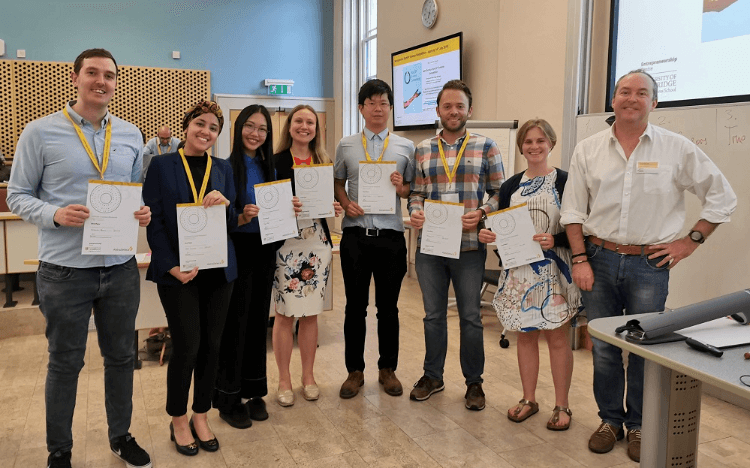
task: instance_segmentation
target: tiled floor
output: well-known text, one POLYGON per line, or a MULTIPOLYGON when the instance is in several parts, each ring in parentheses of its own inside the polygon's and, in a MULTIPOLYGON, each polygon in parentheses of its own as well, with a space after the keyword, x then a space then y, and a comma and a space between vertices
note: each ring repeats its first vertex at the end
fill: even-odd
MULTIPOLYGON (((190 459, 176 453, 168 435, 169 418, 164 411, 166 368, 149 361, 135 374, 134 411, 131 432, 152 456, 155 467, 386 467, 479 466, 496 467, 636 467, 627 457, 623 441, 610 454, 596 455, 587 450, 587 439, 599 423, 592 394, 592 360, 588 351, 576 351, 571 400, 573 423, 569 432, 550 432, 544 427, 554 402, 546 345, 541 346, 541 369, 537 396, 541 412, 520 425, 507 420, 504 412, 521 397, 513 334, 510 350, 498 347, 500 328, 494 314, 488 310, 484 314, 486 359, 484 388, 487 395, 487 409, 478 413, 463 408, 464 383, 458 360, 458 319, 454 310, 449 315, 449 347, 445 376, 446 390, 421 403, 408 400, 409 387, 422 375, 423 344, 421 295, 416 279, 406 277, 401 295, 401 361, 397 373, 406 387, 402 397, 384 395, 377 382, 377 341, 374 308, 368 318, 366 383, 360 395, 350 400, 339 399, 338 390, 346 375, 343 359, 343 286, 337 265, 335 281, 335 309, 320 316, 320 343, 316 363, 316 377, 323 394, 318 402, 302 400, 298 381, 296 404, 284 409, 267 397, 270 418, 243 431, 228 427, 213 410, 209 418, 222 447, 218 453, 202 453, 190 459)), ((47 359, 45 336, 40 335, 0 340, 0 413, 4 422, 0 428, 0 467, 42 467, 46 460, 43 393, 47 359)), ((102 360, 92 333, 85 367, 80 376, 77 406, 74 421, 73 467, 96 467, 123 466, 109 451, 104 409, 102 360)), ((704 397, 700 430, 699 467, 746 467, 750 465, 750 412, 710 397, 704 397)), ((272 395, 277 382, 275 360, 271 352, 267 355, 272 395)), ((299 354, 294 349, 292 374, 300 378, 299 354)))

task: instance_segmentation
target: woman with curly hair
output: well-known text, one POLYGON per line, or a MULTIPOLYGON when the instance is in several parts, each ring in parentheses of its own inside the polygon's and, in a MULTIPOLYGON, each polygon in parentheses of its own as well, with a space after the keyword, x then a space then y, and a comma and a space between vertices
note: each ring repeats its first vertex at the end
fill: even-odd
MULTIPOLYGON (((313 371, 318 335, 317 315, 322 312, 326 282, 329 276, 332 256, 330 232, 325 219, 299 220, 300 233, 298 237, 286 240, 276 253, 276 272, 273 288, 276 315, 273 331, 273 348, 279 372, 279 386, 276 401, 282 406, 291 406, 295 401, 289 369, 293 345, 293 335, 292 326, 295 318, 299 319, 298 342, 302 364, 302 377, 303 397, 308 400, 316 400, 319 396, 319 389, 316 383, 313 371)), ((293 166, 324 164, 331 162, 321 144, 319 119, 311 106, 297 105, 288 116, 280 136, 279 152, 274 156, 277 180, 291 179, 294 188, 293 166)), ((338 202, 334 202, 337 215, 342 211, 338 202)))
POLYGON ((237 269, 232 239, 226 234, 228 264, 223 268, 180 270, 177 204, 201 203, 204 208, 222 204, 226 205, 226 222, 228 232, 245 221, 231 205, 235 197, 235 190, 231 167, 228 161, 208 156, 207 151, 215 142, 223 125, 223 115, 218 105, 211 101, 200 101, 187 111, 183 121, 184 141, 177 152, 165 154, 153 159, 143 189, 143 199, 152 209, 152 220, 147 229, 147 239, 153 254, 146 278, 157 283, 157 290, 165 312, 172 338, 173 349, 167 373, 167 394, 166 411, 171 416, 170 435, 178 452, 184 455, 196 455, 199 448, 212 452, 219 450, 219 444, 208 424, 207 415, 216 378, 220 343, 237 269), (194 385, 192 415, 188 420, 187 408, 191 379, 194 385))

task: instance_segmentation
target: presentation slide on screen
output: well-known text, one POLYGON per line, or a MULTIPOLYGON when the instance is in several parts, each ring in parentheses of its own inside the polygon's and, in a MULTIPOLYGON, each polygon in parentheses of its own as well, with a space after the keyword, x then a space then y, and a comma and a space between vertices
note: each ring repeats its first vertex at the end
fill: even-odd
POLYGON ((432 124, 438 119, 435 111, 437 96, 444 83, 452 79, 460 79, 460 40, 458 36, 444 41, 392 55, 394 104, 394 127, 432 124))
POLYGON ((619 0, 615 70, 615 79, 631 70, 641 68, 649 72, 659 84, 658 98, 660 102, 711 98, 750 94, 750 61, 747 57, 750 50, 750 0, 634 0, 619 0))

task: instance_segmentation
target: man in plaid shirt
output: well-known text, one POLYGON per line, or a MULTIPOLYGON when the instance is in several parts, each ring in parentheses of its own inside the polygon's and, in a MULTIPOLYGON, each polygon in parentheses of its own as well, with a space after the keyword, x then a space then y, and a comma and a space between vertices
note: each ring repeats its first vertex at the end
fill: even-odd
POLYGON ((423 209, 424 199, 463 203, 465 213, 461 219, 463 231, 460 256, 457 260, 416 252, 416 267, 425 309, 424 327, 426 348, 423 377, 416 383, 410 395, 411 400, 423 401, 444 388, 443 373, 447 347, 447 307, 449 282, 453 281, 460 321, 460 360, 467 387, 466 407, 471 410, 482 410, 486 406, 481 384, 484 364, 483 329, 480 312, 480 294, 486 256, 485 246, 478 241, 478 224, 499 207, 498 191, 504 179, 503 165, 499 149, 491 139, 467 132, 466 123, 472 112, 472 98, 470 89, 461 80, 453 80, 446 83, 438 95, 436 112, 444 129, 437 137, 422 141, 417 147, 414 161, 416 170, 409 199, 409 209, 412 225, 420 230, 425 220, 423 209), (485 191, 489 197, 486 203, 482 203, 485 191))

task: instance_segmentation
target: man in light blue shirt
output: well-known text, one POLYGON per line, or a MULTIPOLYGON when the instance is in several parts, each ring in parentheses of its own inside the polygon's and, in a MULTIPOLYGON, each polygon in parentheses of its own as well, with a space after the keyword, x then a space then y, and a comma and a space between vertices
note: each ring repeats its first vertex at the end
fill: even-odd
POLYGON ((170 127, 164 126, 158 130, 157 135, 146 143, 143 154, 143 178, 145 179, 152 158, 160 155, 178 151, 178 146, 181 141, 177 138, 172 136, 170 127))
MULTIPOLYGON (((142 153, 142 137, 137 127, 108 113, 108 105, 115 91, 118 71, 114 57, 105 49, 90 49, 81 53, 75 61, 71 78, 78 95, 77 100, 67 103, 64 109, 28 124, 19 139, 14 159, 14 169, 9 183, 7 201, 11 211, 37 226, 39 233, 39 265, 37 283, 41 310, 46 320, 49 360, 45 392, 48 467, 71 467, 72 424, 79 373, 84 364, 89 320, 93 309, 99 344, 104 361, 105 401, 111 451, 130 467, 151 467, 150 457, 128 432, 131 424, 134 352, 132 343, 140 295, 138 267, 133 256, 82 255, 83 223, 90 216, 86 203, 88 181, 94 179, 121 182, 139 182, 141 177, 142 153)), ((151 214, 149 208, 144 206, 133 214, 141 226, 149 225, 151 214)))
POLYGON ((399 349, 399 324, 397 303, 403 278, 407 270, 406 248, 400 198, 408 198, 410 191, 410 183, 414 175, 414 146, 411 141, 389 132, 387 125, 393 103, 393 94, 389 84, 375 78, 362 85, 358 96, 359 110, 365 121, 364 132, 343 138, 337 148, 334 168, 335 196, 345 211, 345 217, 342 223, 343 233, 340 249, 341 263, 347 302, 345 310, 344 334, 345 338, 345 362, 349 374, 340 391, 340 398, 353 398, 364 383, 364 353, 370 280, 375 277, 379 351, 379 381, 388 395, 399 396, 404 392, 402 386, 395 374, 399 349), (367 214, 358 203, 358 192, 360 161, 396 161, 396 170, 388 176, 396 189, 393 214, 367 214))

